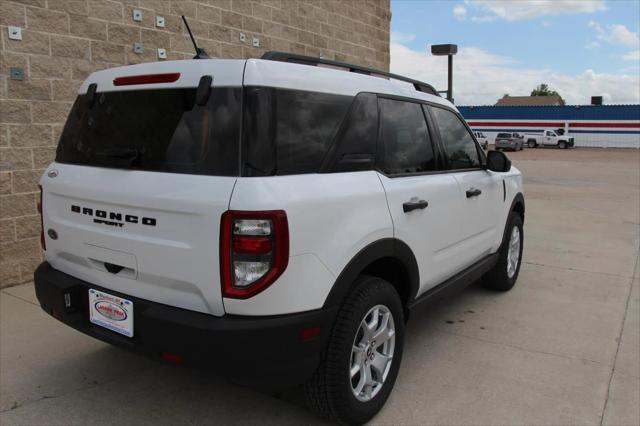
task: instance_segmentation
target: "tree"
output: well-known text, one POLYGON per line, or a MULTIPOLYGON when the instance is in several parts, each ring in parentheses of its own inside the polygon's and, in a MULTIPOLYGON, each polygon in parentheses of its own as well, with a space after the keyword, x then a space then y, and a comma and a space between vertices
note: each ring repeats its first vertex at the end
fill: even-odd
POLYGON ((541 83, 543 84, 540 84, 532 91, 530 96, 558 96, 563 104, 565 103, 564 101, 557 91, 553 90, 551 90, 547 84, 541 83))

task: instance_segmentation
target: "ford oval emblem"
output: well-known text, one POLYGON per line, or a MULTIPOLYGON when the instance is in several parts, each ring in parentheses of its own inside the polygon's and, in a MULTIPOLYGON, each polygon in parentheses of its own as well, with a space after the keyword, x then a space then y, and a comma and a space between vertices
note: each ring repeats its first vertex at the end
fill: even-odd
POLYGON ((127 312, 117 304, 106 301, 97 301, 94 306, 98 313, 107 318, 114 321, 122 321, 126 320, 127 316, 127 312))
POLYGON ((54 178, 58 176, 58 171, 55 169, 51 169, 47 174, 48 177, 50 178, 54 178))

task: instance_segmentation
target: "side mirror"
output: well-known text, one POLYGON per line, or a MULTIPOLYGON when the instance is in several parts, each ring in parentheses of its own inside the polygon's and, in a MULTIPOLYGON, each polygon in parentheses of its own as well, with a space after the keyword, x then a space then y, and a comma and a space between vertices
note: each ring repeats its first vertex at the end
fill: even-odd
POLYGON ((508 172, 511 167, 511 162, 509 158, 503 152, 499 151, 489 151, 487 154, 487 169, 496 172, 508 172))

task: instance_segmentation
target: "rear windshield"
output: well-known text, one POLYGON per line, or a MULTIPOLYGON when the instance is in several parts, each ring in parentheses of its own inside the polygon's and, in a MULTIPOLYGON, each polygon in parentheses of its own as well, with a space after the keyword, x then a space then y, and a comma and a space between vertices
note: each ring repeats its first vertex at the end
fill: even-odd
POLYGON ((201 106, 195 103, 196 88, 177 88, 173 89, 126 91, 97 93, 92 103, 87 95, 81 95, 76 99, 62 133, 56 156, 57 162, 81 165, 179 173, 230 176, 238 175, 238 165, 241 107, 241 88, 214 88, 207 103, 201 106))
POLYGON ((510 138, 512 137, 510 133, 498 133, 497 137, 500 138, 510 138))

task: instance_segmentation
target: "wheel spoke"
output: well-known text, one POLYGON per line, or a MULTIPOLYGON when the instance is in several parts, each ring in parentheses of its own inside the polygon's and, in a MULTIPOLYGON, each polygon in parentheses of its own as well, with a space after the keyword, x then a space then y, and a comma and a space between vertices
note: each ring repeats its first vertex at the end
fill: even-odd
POLYGON ((387 341, 392 337, 395 335, 395 331, 392 329, 388 327, 387 327, 382 330, 379 331, 374 337, 374 339, 377 345, 381 345, 387 341))
POLYGON ((371 399, 372 395, 373 385, 368 385, 366 386, 365 387, 365 396, 367 399, 371 399))
POLYGON ((364 331, 366 337, 370 340, 373 336, 378 326, 379 318, 379 309, 375 308, 371 314, 371 318, 372 317, 370 322, 366 322, 366 318, 365 317, 364 323, 365 327, 363 331, 364 331))
POLYGON ((366 376, 365 369, 361 369, 360 376, 360 377, 357 384, 355 388, 353 388, 354 394, 357 396, 361 394, 367 382, 366 376))
POLYGON ((353 377, 361 371, 361 365, 358 363, 356 363, 351 367, 350 372, 350 378, 353 379, 353 377))
POLYGON ((388 356, 379 353, 375 353, 377 354, 371 362, 371 366, 376 372, 378 379, 382 381, 385 370, 392 358, 388 356))

